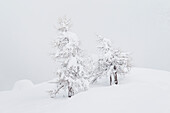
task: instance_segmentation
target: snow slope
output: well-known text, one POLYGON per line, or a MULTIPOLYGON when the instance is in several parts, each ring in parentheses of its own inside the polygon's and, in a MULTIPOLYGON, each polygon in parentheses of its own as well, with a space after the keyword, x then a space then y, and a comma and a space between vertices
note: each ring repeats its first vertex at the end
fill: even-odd
POLYGON ((82 92, 76 95, 71 98, 63 97, 61 93, 59 96, 53 99, 51 98, 46 91, 51 88, 55 86, 48 83, 44 83, 36 85, 31 84, 31 88, 15 88, 21 86, 26 84, 30 84, 30 82, 20 82, 13 88, 18 90, 0 92, 0 113, 92 113, 90 112, 97 113, 170 113, 170 72, 156 70, 139 68, 133 68, 131 72, 123 79, 121 79, 118 86, 112 85, 114 86, 109 86, 109 81, 104 79, 100 81, 86 92, 82 92))

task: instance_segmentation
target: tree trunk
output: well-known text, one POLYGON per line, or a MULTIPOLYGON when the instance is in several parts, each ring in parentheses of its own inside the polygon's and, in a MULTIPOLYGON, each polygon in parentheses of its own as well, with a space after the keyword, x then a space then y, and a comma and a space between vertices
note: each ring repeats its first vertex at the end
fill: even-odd
POLYGON ((70 88, 68 85, 68 97, 71 98, 74 94, 74 92, 71 86, 70 88))
POLYGON ((112 75, 110 75, 110 85, 112 85, 112 75))
POLYGON ((118 84, 117 73, 118 72, 115 72, 114 79, 114 83, 117 85, 118 84))

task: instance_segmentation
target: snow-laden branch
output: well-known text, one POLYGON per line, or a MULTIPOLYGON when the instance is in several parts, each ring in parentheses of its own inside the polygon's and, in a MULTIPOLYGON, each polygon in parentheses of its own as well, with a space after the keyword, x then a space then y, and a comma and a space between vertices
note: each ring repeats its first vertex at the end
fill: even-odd
POLYGON ((54 44, 55 51, 53 54, 53 55, 56 60, 56 61, 60 63, 60 68, 57 73, 57 79, 58 81, 54 83, 60 86, 61 87, 51 92, 54 94, 58 93, 61 90, 66 88, 68 92, 68 97, 70 97, 79 92, 88 88, 89 81, 88 80, 88 76, 90 72, 87 69, 86 57, 84 56, 83 51, 80 47, 80 42, 78 36, 74 33, 69 31, 71 26, 71 20, 64 17, 64 18, 59 19, 59 26, 60 24, 59 30, 58 28, 59 34, 57 35, 57 39, 55 40, 53 46, 54 44))

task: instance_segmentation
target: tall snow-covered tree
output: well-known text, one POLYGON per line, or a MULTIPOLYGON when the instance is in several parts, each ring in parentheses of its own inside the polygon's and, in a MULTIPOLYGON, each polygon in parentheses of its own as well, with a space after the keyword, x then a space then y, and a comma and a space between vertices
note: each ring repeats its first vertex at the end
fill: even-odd
POLYGON ((65 17, 60 19, 59 20, 59 24, 60 26, 58 30, 59 34, 58 32, 57 38, 54 42, 55 51, 54 54, 55 59, 59 65, 60 66, 57 72, 57 77, 55 82, 51 82, 57 84, 57 88, 49 91, 51 95, 51 97, 54 97, 60 90, 64 90, 68 91, 68 97, 70 97, 74 95, 74 94, 87 89, 89 84, 88 79, 89 72, 88 69, 88 65, 87 65, 85 56, 83 51, 80 47, 80 42, 78 36, 74 33, 70 31, 71 25, 71 20, 65 17))
POLYGON ((130 62, 131 60, 129 54, 121 51, 112 47, 112 42, 108 39, 104 38, 99 35, 98 36, 99 40, 98 41, 99 45, 98 48, 100 52, 100 56, 97 62, 97 64, 96 68, 94 72, 94 80, 93 78, 92 83, 103 76, 106 76, 110 78, 110 85, 112 85, 112 80, 114 76, 114 83, 117 84, 118 84, 118 75, 125 74, 130 71, 131 66, 130 62))

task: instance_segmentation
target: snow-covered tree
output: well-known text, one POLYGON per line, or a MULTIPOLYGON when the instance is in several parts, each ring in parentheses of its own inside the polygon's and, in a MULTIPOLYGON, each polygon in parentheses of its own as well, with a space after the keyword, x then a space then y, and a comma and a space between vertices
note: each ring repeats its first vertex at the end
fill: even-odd
POLYGON ((57 84, 57 88, 49 91, 51 95, 51 97, 54 97, 60 90, 64 90, 68 91, 68 97, 70 97, 74 95, 74 94, 87 89, 89 84, 88 79, 89 72, 88 69, 88 65, 87 65, 85 56, 83 51, 80 47, 80 42, 78 37, 75 33, 71 32, 70 31, 71 24, 71 20, 65 17, 60 19, 59 20, 59 24, 60 26, 58 30, 59 34, 58 33, 57 38, 54 42, 55 51, 54 54, 55 59, 59 65, 60 66, 57 72, 57 77, 55 82, 51 82, 57 84))
POLYGON ((98 48, 100 52, 101 53, 99 58, 97 62, 96 69, 94 71, 94 75, 93 73, 94 79, 93 78, 92 83, 103 76, 108 76, 110 79, 110 85, 112 85, 112 77, 114 77, 114 83, 117 84, 118 84, 118 75, 125 74, 130 71, 131 66, 130 62, 131 60, 129 54, 121 51, 117 49, 113 49, 112 44, 112 42, 108 39, 104 38, 99 35, 98 36, 99 40, 98 41, 99 44, 98 48))

